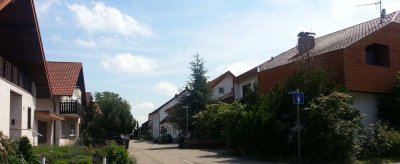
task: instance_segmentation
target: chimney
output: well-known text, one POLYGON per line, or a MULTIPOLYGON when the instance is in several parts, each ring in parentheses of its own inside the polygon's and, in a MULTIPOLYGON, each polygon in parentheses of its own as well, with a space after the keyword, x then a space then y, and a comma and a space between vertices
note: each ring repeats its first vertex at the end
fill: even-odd
POLYGON ((315 33, 309 32, 300 32, 298 35, 298 48, 299 54, 302 54, 312 49, 315 45, 315 39, 314 37, 315 33))

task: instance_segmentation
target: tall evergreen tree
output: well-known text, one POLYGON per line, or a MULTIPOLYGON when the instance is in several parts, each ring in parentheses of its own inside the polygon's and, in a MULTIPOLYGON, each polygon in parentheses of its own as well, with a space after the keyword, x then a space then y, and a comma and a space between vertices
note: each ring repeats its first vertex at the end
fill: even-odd
POLYGON ((211 103, 211 89, 207 83, 207 79, 206 75, 207 71, 204 65, 205 63, 204 58, 203 60, 197 52, 194 56, 194 60, 190 62, 190 68, 192 72, 190 75, 188 83, 186 89, 187 93, 186 96, 182 97, 180 101, 173 111, 170 116, 170 121, 180 129, 184 131, 186 130, 186 123, 187 119, 186 110, 188 110, 189 128, 189 132, 195 131, 192 125, 193 121, 193 116, 205 109, 207 104, 211 103))

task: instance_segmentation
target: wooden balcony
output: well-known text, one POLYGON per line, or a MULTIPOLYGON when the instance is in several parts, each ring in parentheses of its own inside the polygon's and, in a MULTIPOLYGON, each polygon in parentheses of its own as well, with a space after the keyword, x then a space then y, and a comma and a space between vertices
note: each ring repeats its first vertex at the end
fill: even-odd
POLYGON ((85 111, 84 113, 84 108, 79 102, 75 100, 70 100, 72 101, 63 101, 59 103, 60 114, 65 115, 73 115, 81 117, 84 117, 85 111))
POLYGON ((22 88, 31 93, 32 93, 32 82, 29 77, 20 70, 15 66, 11 63, 0 56, 0 77, 1 77, 14 84, 22 88))

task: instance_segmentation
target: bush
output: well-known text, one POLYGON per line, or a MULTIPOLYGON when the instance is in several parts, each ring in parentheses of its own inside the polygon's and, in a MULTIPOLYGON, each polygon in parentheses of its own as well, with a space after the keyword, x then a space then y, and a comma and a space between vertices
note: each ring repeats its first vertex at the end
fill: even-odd
POLYGON ((133 163, 132 159, 130 158, 129 154, 124 147, 117 145, 114 141, 106 143, 108 145, 103 148, 105 149, 103 149, 107 157, 107 162, 113 163, 124 164, 128 164, 133 163))
POLYGON ((33 150, 29 140, 26 136, 24 136, 19 140, 18 145, 18 151, 24 158, 28 163, 40 163, 38 159, 34 156, 33 150))
POLYGON ((14 163, 25 164, 28 162, 24 159, 23 155, 18 152, 18 150, 17 143, 13 142, 6 136, 0 131, 0 163, 14 163))
POLYGON ((400 72, 398 72, 396 76, 396 81, 394 86, 392 90, 392 94, 385 95, 378 99, 379 103, 378 108, 379 113, 378 114, 379 118, 389 123, 389 126, 396 129, 396 130, 400 130, 400 79, 400 72))
POLYGON ((355 110, 352 105, 353 100, 351 96, 344 93, 334 92, 327 96, 321 96, 312 100, 309 110, 305 111, 302 123, 305 129, 302 134, 302 148, 303 156, 310 161, 327 161, 349 162, 354 158, 354 152, 356 149, 356 137, 362 126, 361 123, 362 117, 359 111, 355 110))
POLYGON ((56 161, 61 162, 65 160, 68 161, 78 156, 92 156, 92 152, 82 146, 37 146, 39 147, 34 147, 33 151, 37 156, 41 157, 45 157, 47 158, 45 159, 51 163, 58 162, 56 161))
POLYGON ((359 159, 365 159, 386 158, 394 158, 399 157, 400 153, 400 133, 392 129, 389 129, 387 125, 383 125, 380 123, 376 124, 372 124, 367 128, 362 130, 359 135, 358 140, 359 150, 357 155, 359 159))

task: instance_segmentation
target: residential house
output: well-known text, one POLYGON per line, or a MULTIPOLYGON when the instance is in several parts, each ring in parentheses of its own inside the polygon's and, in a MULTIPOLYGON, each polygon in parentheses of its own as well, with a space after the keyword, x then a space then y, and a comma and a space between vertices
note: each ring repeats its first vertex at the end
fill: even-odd
MULTIPOLYGON (((189 95, 186 89, 181 92, 177 94, 171 99, 151 113, 149 115, 148 125, 151 130, 150 134, 152 135, 153 139, 158 139, 161 133, 169 134, 173 137, 173 141, 177 141, 180 131, 173 125, 167 120, 168 113, 172 112, 183 96, 189 95)), ((233 85, 233 81, 235 77, 229 70, 216 78, 208 82, 208 84, 211 88, 212 92, 211 98, 218 101, 229 102, 233 102, 234 98, 233 85)))
POLYGON ((233 80, 235 79, 235 75, 234 75, 229 71, 227 71, 208 83, 208 84, 210 87, 212 92, 211 97, 214 100, 216 100, 224 102, 233 102, 234 98, 234 93, 233 80))
POLYGON ((375 19, 362 23, 316 38, 315 39, 312 33, 303 32, 298 35, 298 45, 264 63, 259 66, 258 80, 260 91, 265 94, 275 85, 282 82, 294 73, 294 71, 299 68, 304 60, 311 59, 324 62, 322 64, 333 66, 337 74, 337 82, 348 87, 355 99, 354 103, 354 107, 367 116, 363 121, 364 126, 377 120, 376 113, 377 99, 382 94, 390 92, 394 82, 396 73, 400 70, 400 10, 380 18, 375 19))
POLYGON ((151 131, 150 133, 153 138, 153 139, 157 139, 161 136, 159 135, 164 133, 171 135, 173 140, 176 141, 180 132, 176 127, 169 122, 167 120, 168 112, 171 112, 179 102, 182 97, 187 95, 188 94, 186 89, 177 94, 173 97, 173 98, 168 101, 151 113, 149 115, 148 126, 150 127, 151 131))
POLYGON ((35 112, 35 122, 39 133, 44 136, 39 137, 38 144, 60 145, 73 145, 79 138, 80 125, 83 120, 84 114, 84 108, 87 102, 83 72, 83 68, 81 63, 71 62, 56 62, 45 62, 48 70, 48 77, 51 88, 52 98, 37 98, 37 109, 35 112))
POLYGON ((239 100, 246 99, 250 89, 258 83, 257 79, 257 75, 258 67, 254 67, 256 68, 251 69, 244 73, 243 73, 235 78, 233 84, 234 82, 234 98, 235 100, 239 100))
POLYGON ((37 145, 37 139, 39 135, 34 129, 34 111, 37 109, 36 104, 36 99, 41 98, 51 98, 50 90, 47 77, 45 58, 34 6, 32 0, 2 0, 0 3, 0 90, 0 106, 1 118, 0 130, 6 135, 13 139, 17 139, 23 136, 27 136, 33 145, 37 145))

